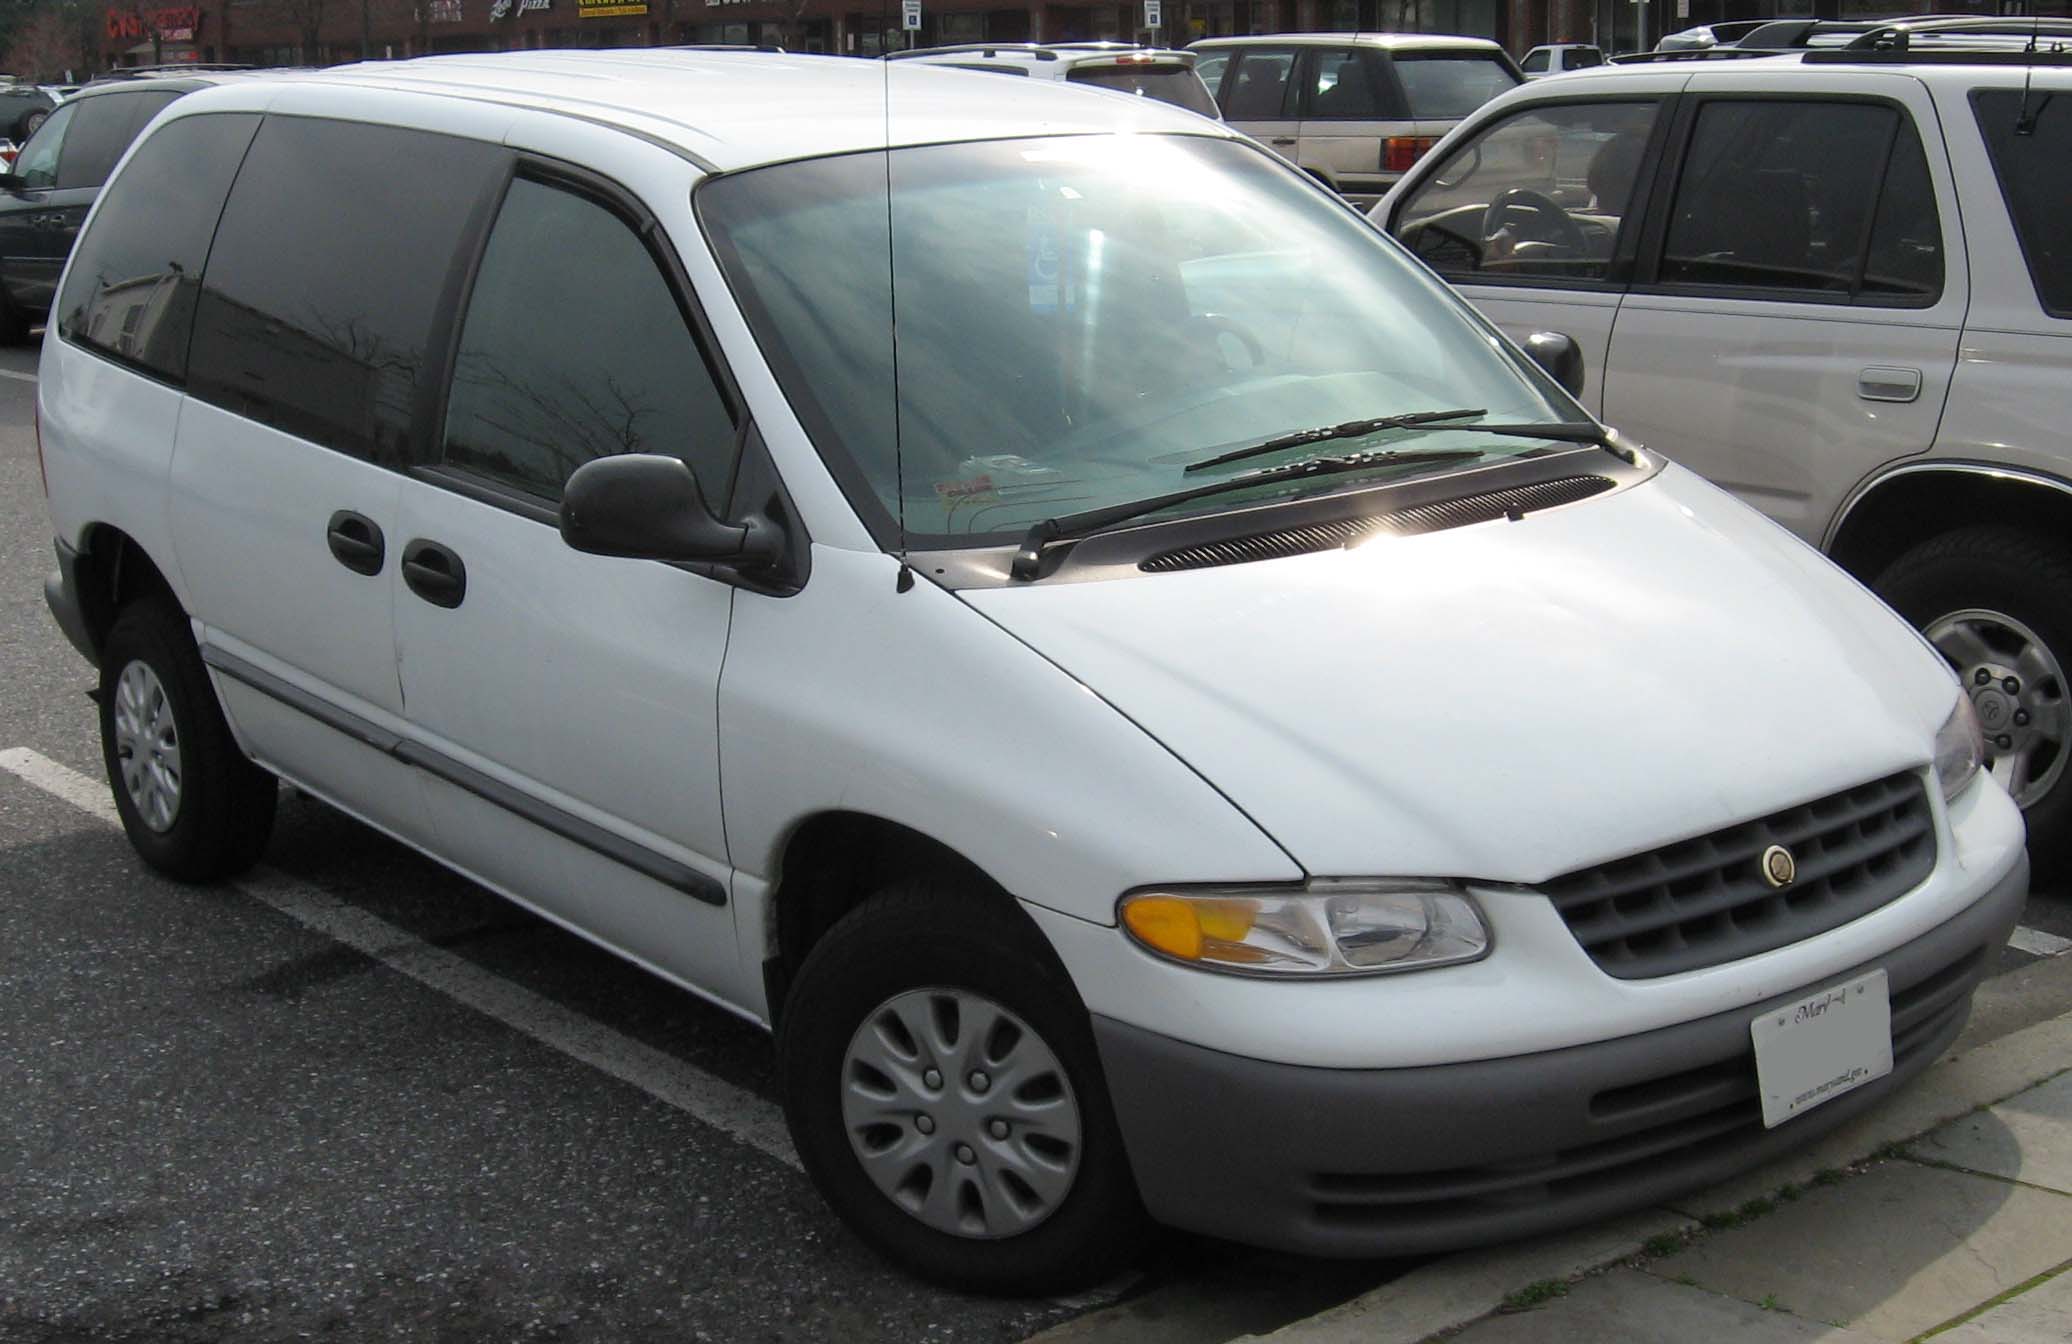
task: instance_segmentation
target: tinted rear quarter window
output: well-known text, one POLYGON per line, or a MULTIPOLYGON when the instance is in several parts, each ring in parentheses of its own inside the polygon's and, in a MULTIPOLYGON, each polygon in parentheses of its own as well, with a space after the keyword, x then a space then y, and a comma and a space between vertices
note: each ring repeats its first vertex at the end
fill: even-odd
POLYGON ((1420 120, 1451 120, 1463 118, 1497 95, 1519 83, 1505 63, 1494 57, 1472 54, 1396 52, 1392 57, 1393 67, 1407 99, 1409 117, 1420 120))
POLYGON ((1068 82, 1085 84, 1162 101, 1199 114, 1215 116, 1217 107, 1193 69, 1183 66, 1168 65, 1135 67, 1115 66, 1079 67, 1068 73, 1068 82))
POLYGON ((191 393, 237 413, 338 450, 386 462, 405 461, 435 409, 424 376, 433 319, 453 279, 468 222, 505 170, 509 155, 498 146, 412 130, 296 117, 270 117, 259 131, 223 213, 195 319, 189 376, 191 393))
POLYGON ((50 188, 56 184, 60 155, 77 106, 68 104, 57 109, 21 149, 14 170, 30 188, 50 188))
POLYGON ((110 354, 176 383, 185 377, 189 333, 213 229, 260 118, 247 114, 214 114, 177 119, 153 134, 103 196, 98 211, 75 252, 55 309, 57 330, 64 339, 110 354))
POLYGON ((56 186, 61 189, 99 187, 105 183, 117 160, 152 117, 180 95, 173 90, 108 94, 81 100, 64 142, 60 158, 56 186))
POLYGON ((1237 59, 1234 75, 1227 77, 1223 91, 1225 117, 1232 120, 1277 118, 1282 116, 1296 55, 1293 50, 1254 50, 1241 53, 1237 59))
POLYGON ((2072 99, 2062 91, 1982 90, 1973 95, 1974 111, 2041 306, 2053 317, 2072 318, 2072 181, 2072 99), (2024 112, 2034 120, 2023 123, 2024 112))

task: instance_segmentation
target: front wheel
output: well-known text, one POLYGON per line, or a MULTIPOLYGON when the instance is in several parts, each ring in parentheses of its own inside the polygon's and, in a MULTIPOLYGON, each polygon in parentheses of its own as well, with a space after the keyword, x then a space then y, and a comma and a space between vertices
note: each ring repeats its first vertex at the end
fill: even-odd
POLYGON ((995 893, 947 883, 897 883, 843 918, 808 955, 784 1009, 778 1058, 787 1118, 804 1165, 836 1213, 871 1246, 913 1273, 958 1289, 1005 1294, 1055 1294, 1102 1281, 1126 1267, 1142 1248, 1146 1227, 1084 1010, 1061 966, 1023 915, 995 893))
POLYGON ((2039 880, 2047 881, 2072 871, 2072 701, 2065 671, 2072 663, 2072 549, 2058 540, 2015 528, 1983 526, 1946 533, 1909 550, 1877 579, 1875 591, 1921 630, 1956 671, 1977 712, 1986 741, 1990 770, 2025 812, 2032 865, 2039 880))

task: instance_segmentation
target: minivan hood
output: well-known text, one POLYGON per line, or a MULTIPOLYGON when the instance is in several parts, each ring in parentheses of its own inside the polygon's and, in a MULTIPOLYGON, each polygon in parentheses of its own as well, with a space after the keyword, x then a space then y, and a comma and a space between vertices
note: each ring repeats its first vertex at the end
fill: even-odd
POLYGON ((1285 559, 1115 580, 968 590, 964 600, 1115 705, 1244 810, 1313 875, 1449 876, 1529 883, 1718 828, 1924 763, 1957 695, 1953 677, 1922 640, 1862 587, 1797 539, 1692 474, 1673 467, 1639 486, 1526 517, 1285 559))

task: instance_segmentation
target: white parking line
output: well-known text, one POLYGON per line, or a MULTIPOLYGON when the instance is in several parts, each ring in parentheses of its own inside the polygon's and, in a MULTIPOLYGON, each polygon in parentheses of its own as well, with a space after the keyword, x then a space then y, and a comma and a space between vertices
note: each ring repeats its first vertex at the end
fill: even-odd
MULTIPOLYGON (((767 1101, 491 973, 388 922, 277 871, 261 866, 234 886, 286 916, 506 1026, 635 1087, 796 1169, 800 1166, 778 1107, 767 1101)), ((111 825, 120 825, 108 786, 25 748, 0 749, 0 768, 111 825)))
POLYGON ((2056 957, 2072 950, 2072 940, 2039 930, 2018 926, 2013 931, 2008 941, 2010 947, 2041 957, 2056 957))
POLYGON ((0 369, 0 377, 31 383, 38 382, 38 375, 9 370, 0 369))

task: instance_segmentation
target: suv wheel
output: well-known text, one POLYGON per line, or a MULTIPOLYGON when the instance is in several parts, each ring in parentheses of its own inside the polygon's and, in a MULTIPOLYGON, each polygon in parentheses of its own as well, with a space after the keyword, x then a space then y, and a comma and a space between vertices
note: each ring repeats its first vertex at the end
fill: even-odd
POLYGON ((786 1117, 806 1169, 839 1216, 867 1243, 912 1272, 958 1289, 1011 1294, 1056 1293, 1102 1281, 1123 1270, 1143 1245, 1147 1225, 1114 1119, 1084 1008, 1042 937, 994 894, 952 881, 897 883, 844 917, 808 955, 785 1006, 778 1044, 786 1117))
POLYGON ((99 696, 104 761, 121 821, 133 846, 149 865, 180 881, 209 881, 233 875, 254 863, 271 833, 276 799, 275 780, 242 755, 223 717, 183 613, 162 597, 135 601, 120 612, 103 647, 99 696))
POLYGON ((2065 670, 2072 665, 2072 551, 2059 541, 2014 528, 1984 526, 1943 534, 1908 551, 1877 580, 1876 591, 1920 628, 1949 661, 1973 699, 1986 740, 1991 771, 2025 811, 2032 863, 2041 881, 2072 872, 2072 703, 2065 670))

